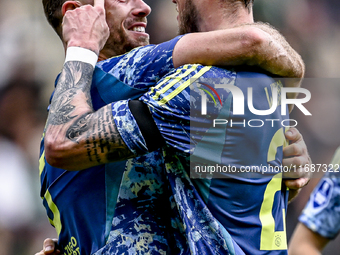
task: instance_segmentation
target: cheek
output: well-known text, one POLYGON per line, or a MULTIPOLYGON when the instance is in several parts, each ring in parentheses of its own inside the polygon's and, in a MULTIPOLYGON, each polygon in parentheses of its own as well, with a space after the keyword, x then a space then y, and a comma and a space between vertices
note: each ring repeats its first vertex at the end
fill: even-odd
POLYGON ((113 27, 114 23, 115 25, 115 20, 113 15, 110 13, 106 13, 106 21, 108 25, 110 28, 113 27))
POLYGON ((106 14, 106 21, 109 27, 121 28, 122 18, 117 11, 107 11, 106 14))

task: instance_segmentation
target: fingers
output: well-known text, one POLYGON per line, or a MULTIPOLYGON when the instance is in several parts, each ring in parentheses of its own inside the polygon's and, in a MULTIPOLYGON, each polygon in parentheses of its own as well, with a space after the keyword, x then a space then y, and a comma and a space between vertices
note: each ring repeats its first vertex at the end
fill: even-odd
POLYGON ((283 149, 283 155, 285 158, 289 157, 300 156, 304 154, 306 149, 306 146, 304 144, 300 143, 294 143, 287 146, 283 149))
POLYGON ((306 145, 300 132, 295 128, 290 128, 285 134, 286 138, 291 143, 283 149, 283 155, 284 157, 282 161, 283 166, 289 167, 289 172, 284 172, 283 176, 285 185, 289 188, 289 202, 299 193, 301 188, 308 184, 311 177, 311 172, 307 166, 312 163, 308 153, 306 145))
POLYGON ((49 238, 47 239, 45 239, 43 245, 43 249, 45 252, 49 252, 54 251, 55 247, 55 244, 53 240, 49 238))
POLYGON ((307 173, 303 171, 303 168, 290 168, 289 171, 284 172, 283 175, 283 179, 296 179, 304 177, 307 177, 307 173))
POLYGON ((297 129, 292 127, 293 128, 288 129, 285 133, 285 136, 286 138, 289 142, 289 144, 294 144, 299 142, 303 142, 304 144, 304 141, 302 135, 297 129))
POLYGON ((57 249, 57 244, 58 240, 56 239, 54 239, 48 238, 44 240, 43 247, 43 251, 42 251, 36 255, 45 255, 49 254, 52 255, 61 254, 60 250, 57 249))
POLYGON ((283 164, 285 166, 297 166, 297 167, 306 165, 307 164, 311 164, 311 160, 308 153, 306 144, 305 143, 301 134, 296 128, 290 128, 285 134, 286 138, 290 141, 289 145, 283 149, 283 157, 284 155, 283 164))
POLYGON ((301 134, 296 128, 292 127, 285 133, 286 138, 291 141, 294 142, 300 139, 302 139, 302 135, 301 134))
POLYGON ((61 252, 60 251, 56 249, 57 244, 57 240, 56 239, 52 239, 48 238, 44 240, 43 246, 43 250, 42 250, 34 255, 54 255, 61 254, 61 252))
POLYGON ((95 8, 99 15, 103 15, 104 19, 106 16, 105 9, 104 5, 105 7, 105 0, 94 0, 94 5, 93 7, 95 8))
POLYGON ((286 169, 290 171, 285 171, 283 174, 283 178, 286 179, 292 179, 305 178, 310 179, 312 174, 312 172, 311 172, 308 164, 301 167, 295 166, 289 165, 291 166, 286 166, 285 170, 286 169))
MULTIPOLYGON (((300 155, 302 156, 297 156, 289 158, 284 158, 282 161, 283 166, 287 166, 288 168, 293 169, 291 170, 297 169, 300 167, 302 167, 308 164, 310 164, 310 160, 308 156, 306 155, 300 155)), ((296 154, 292 154, 291 156, 295 155, 296 154)), ((284 156, 286 157, 285 153, 284 156)))
POLYGON ((104 6, 105 0, 94 0, 94 7, 100 7, 104 9, 104 6))
POLYGON ((63 7, 63 12, 65 12, 62 25, 62 35, 63 41, 67 48, 72 46, 85 48, 93 51, 98 55, 105 45, 108 38, 110 34, 109 28, 106 21, 104 4, 105 0, 94 0, 94 6, 88 4, 79 6, 77 6, 71 1, 67 1, 68 5, 64 4, 63 7))
POLYGON ((310 179, 308 178, 298 178, 300 179, 290 180, 285 180, 284 182, 286 186, 290 189, 295 190, 301 189, 303 187, 307 185, 310 179))
POLYGON ((285 134, 286 137, 289 141, 289 145, 283 149, 283 151, 284 157, 299 156, 304 154, 307 149, 302 136, 300 132, 295 128, 290 128, 285 134))

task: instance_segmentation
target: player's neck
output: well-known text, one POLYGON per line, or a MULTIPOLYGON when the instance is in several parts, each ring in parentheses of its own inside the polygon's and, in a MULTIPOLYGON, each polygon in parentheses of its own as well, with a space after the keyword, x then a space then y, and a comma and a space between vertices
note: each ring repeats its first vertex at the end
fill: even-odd
POLYGON ((115 49, 115 48, 112 49, 108 47, 106 47, 102 49, 99 54, 98 58, 98 62, 101 61, 117 56, 126 53, 115 49))
POLYGON ((98 57, 98 62, 108 59, 109 58, 104 55, 100 53, 98 57))

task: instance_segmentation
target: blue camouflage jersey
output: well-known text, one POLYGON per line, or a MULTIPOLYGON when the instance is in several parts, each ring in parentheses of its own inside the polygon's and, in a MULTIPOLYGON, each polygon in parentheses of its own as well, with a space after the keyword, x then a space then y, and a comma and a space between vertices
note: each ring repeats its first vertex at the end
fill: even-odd
MULTIPOLYGON (((230 254, 287 254, 285 214, 287 205, 288 192, 282 181, 282 150, 286 143, 284 133, 289 124, 288 116, 281 116, 281 99, 274 94, 280 95, 282 84, 263 74, 243 71, 234 72, 214 67, 206 67, 199 65, 186 65, 171 72, 147 93, 140 98, 149 108, 155 122, 167 144, 163 149, 165 164, 171 188, 175 194, 173 198, 180 208, 181 217, 190 224, 193 213, 199 210, 200 203, 190 206, 190 196, 176 197, 181 181, 185 179, 197 188, 198 193, 207 206, 208 211, 202 210, 202 214, 208 212, 211 217, 211 225, 218 229, 226 241, 230 254), (253 98, 251 111, 246 102, 249 97, 253 98), (192 180, 186 178, 191 174, 192 180)), ((118 130, 131 151, 144 154, 145 143, 143 137, 128 107, 128 100, 113 103, 113 115, 119 109, 119 118, 115 119, 118 130), (125 128, 125 123, 134 123, 136 127, 125 128)), ((205 238, 204 228, 195 230, 197 241, 205 238)))
MULTIPOLYGON (((85 170, 70 172, 50 166, 46 161, 44 155, 44 139, 42 139, 40 157, 41 196, 51 223, 56 228, 59 238, 59 244, 65 254, 192 254, 229 254, 230 247, 234 247, 233 241, 213 217, 199 196, 188 176, 180 176, 175 178, 167 174, 163 151, 159 149, 151 153, 146 152, 146 146, 135 153, 141 156, 126 161, 122 161, 94 167, 85 170)), ((138 98, 145 93, 173 67, 172 58, 172 49, 180 37, 173 40, 157 46, 148 46, 136 49, 127 54, 98 63, 94 72, 91 93, 94 111, 109 103, 121 100, 138 98)), ((125 122, 125 129, 135 125, 125 122)), ((121 109, 117 109, 114 113, 117 118, 121 109)))
MULTIPOLYGON (((171 225, 170 216, 171 209, 163 172, 164 166, 164 161, 160 150, 129 160, 94 167, 80 171, 68 171, 50 166, 46 161, 44 155, 44 135, 41 142, 39 166, 40 164, 41 195, 50 222, 56 229, 59 240, 59 244, 65 255, 76 254, 91 254, 97 251, 105 245, 108 238, 115 235, 116 248, 111 254, 119 254, 135 249, 131 254, 145 254, 149 252, 156 254, 165 254, 171 247, 174 237, 168 234, 171 225)), ((95 69, 91 91, 92 101, 95 110, 111 102, 131 98, 137 98, 148 90, 148 86, 155 84, 163 75, 173 68, 172 57, 172 51, 180 36, 170 41, 160 45, 151 45, 131 51, 129 54, 117 57, 98 63, 95 69), (110 70, 115 66, 120 69, 116 72, 110 70)), ((186 246, 186 241, 179 236, 176 240, 186 246)))
POLYGON ((320 167, 328 167, 328 171, 320 181, 311 194, 308 202, 298 220, 313 231, 328 239, 334 239, 340 231, 340 175, 339 171, 340 157, 340 146, 335 153, 331 162, 329 165, 320 167))

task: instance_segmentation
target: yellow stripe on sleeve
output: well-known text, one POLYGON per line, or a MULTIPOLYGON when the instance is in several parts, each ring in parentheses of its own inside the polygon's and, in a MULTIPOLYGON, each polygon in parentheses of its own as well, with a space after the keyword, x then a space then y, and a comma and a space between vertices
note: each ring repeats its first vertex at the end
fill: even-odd
POLYGON ((151 87, 151 89, 149 93, 150 94, 151 94, 155 91, 153 90, 160 88, 164 83, 168 82, 169 79, 172 79, 172 77, 177 76, 178 76, 182 69, 177 69, 175 73, 172 75, 165 78, 164 79, 164 80, 156 85, 157 86, 151 87))
MULTIPOLYGON (((182 84, 176 89, 168 95, 161 99, 158 104, 160 105, 164 105, 165 104, 176 96, 189 86, 208 71, 211 69, 211 66, 206 66, 201 69, 201 70, 188 80, 182 84)), ((161 90, 160 93, 164 93, 165 91, 161 90)), ((173 83, 177 83, 176 79, 173 83)), ((194 70, 190 69, 192 73, 192 71, 194 70)))
POLYGON ((39 160, 39 175, 40 177, 43 170, 44 170, 45 164, 45 150, 44 150, 39 160))
POLYGON ((53 221, 52 220, 53 224, 52 225, 56 228, 57 234, 60 235, 62 227, 60 216, 60 213, 58 208, 54 202, 53 201, 51 195, 48 190, 47 190, 45 194, 45 198, 49 207, 49 208, 52 212, 54 216, 53 221))
POLYGON ((183 74, 181 75, 176 75, 182 70, 180 69, 176 71, 179 71, 175 73, 175 74, 165 78, 163 82, 157 85, 156 88, 158 88, 166 82, 168 82, 168 80, 173 80, 163 88, 161 90, 157 91, 155 95, 153 97, 154 100, 157 100, 161 94, 165 93, 165 92, 177 83, 181 81, 183 78, 187 77, 191 73, 197 69, 197 65, 195 65, 190 68, 183 74))

